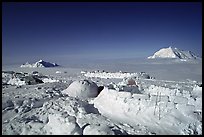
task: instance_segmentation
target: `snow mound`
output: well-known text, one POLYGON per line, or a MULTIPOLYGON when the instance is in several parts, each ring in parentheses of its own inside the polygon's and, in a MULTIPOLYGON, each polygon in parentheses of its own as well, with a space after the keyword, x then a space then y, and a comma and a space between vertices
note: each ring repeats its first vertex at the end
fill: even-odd
POLYGON ((86 126, 83 132, 83 135, 116 135, 114 133, 108 126, 104 125, 90 125, 86 126))
POLYGON ((54 63, 47 62, 42 60, 37 61, 36 63, 32 64, 30 64, 27 62, 24 64, 19 67, 28 67, 32 68, 43 67, 53 67, 60 66, 58 64, 54 63))
POLYGON ((62 93, 67 94, 70 96, 84 99, 89 98, 96 97, 98 94, 98 86, 96 85, 97 84, 89 80, 78 80, 74 81, 74 82, 70 84, 68 88, 62 91, 62 93))
POLYGON ((44 128, 46 131, 48 136, 49 135, 81 135, 82 133, 82 131, 78 124, 76 122, 76 118, 73 116, 66 116, 62 117, 61 115, 57 114, 49 114, 48 119, 49 121, 44 128))
POLYGON ((149 56, 148 59, 163 58, 173 58, 182 59, 182 61, 186 61, 183 59, 198 59, 199 57, 195 55, 195 54, 190 51, 187 51, 181 50, 177 48, 167 47, 169 48, 163 48, 153 54, 153 56, 149 56))

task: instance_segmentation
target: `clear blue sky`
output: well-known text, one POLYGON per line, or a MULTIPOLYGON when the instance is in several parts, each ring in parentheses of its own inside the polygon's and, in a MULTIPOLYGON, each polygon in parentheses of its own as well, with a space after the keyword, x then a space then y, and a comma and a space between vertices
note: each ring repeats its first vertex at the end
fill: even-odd
POLYGON ((133 3, 128 2, 100 3, 81 2, 75 3, 56 3, 40 2, 36 3, 32 2, 8 2, 2 4, 2 45, 3 63, 8 62, 38 60, 39 58, 46 59, 52 58, 53 61, 56 58, 71 58, 75 59, 84 58, 111 58, 146 57, 151 55, 160 48, 167 47, 173 42, 175 43, 175 47, 185 50, 190 50, 201 57, 202 53, 202 3, 196 2, 195 3, 189 2, 163 2, 143 2, 145 3, 137 2, 133 3))

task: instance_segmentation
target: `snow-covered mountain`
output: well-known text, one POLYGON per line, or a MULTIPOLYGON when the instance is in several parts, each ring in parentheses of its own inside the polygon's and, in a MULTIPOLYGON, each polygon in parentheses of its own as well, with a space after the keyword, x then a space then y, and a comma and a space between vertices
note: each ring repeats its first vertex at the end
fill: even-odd
POLYGON ((163 48, 153 54, 153 56, 149 56, 148 59, 163 58, 170 58, 185 59, 200 59, 200 57, 199 57, 192 52, 191 51, 187 51, 181 50, 177 48, 167 47, 169 48, 163 48))
POLYGON ((34 68, 39 67, 53 67, 60 66, 58 64, 54 63, 47 62, 42 60, 37 61, 36 63, 32 64, 30 64, 27 62, 24 64, 19 67, 30 67, 34 68))

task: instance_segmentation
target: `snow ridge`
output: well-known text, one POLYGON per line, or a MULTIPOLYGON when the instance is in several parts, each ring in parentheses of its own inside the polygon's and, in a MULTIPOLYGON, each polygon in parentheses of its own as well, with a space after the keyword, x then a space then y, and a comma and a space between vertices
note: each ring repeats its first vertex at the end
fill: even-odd
POLYGON ((198 59, 201 57, 196 56, 193 52, 189 51, 179 50, 181 49, 169 47, 167 48, 163 48, 153 54, 153 56, 149 56, 148 59, 163 58, 170 58, 185 59, 198 59))
POLYGON ((110 78, 115 78, 120 79, 132 77, 143 78, 147 79, 151 79, 153 77, 148 76, 150 75, 144 72, 137 73, 123 72, 122 71, 116 72, 105 72, 104 70, 102 71, 97 71, 89 72, 81 71, 81 74, 85 76, 86 77, 95 77, 107 79, 110 78))

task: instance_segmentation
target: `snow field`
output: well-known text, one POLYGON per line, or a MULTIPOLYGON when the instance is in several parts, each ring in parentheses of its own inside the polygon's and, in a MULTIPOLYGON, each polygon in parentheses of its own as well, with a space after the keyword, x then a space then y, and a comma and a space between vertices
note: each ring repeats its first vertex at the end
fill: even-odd
MULTIPOLYGON (((196 83, 186 82, 164 81, 153 79, 149 79, 149 75, 139 75, 132 77, 118 77, 119 73, 123 74, 122 72, 108 73, 112 75, 99 74, 104 76, 106 78, 95 78, 99 75, 88 76, 88 81, 84 75, 88 73, 83 71, 82 76, 66 78, 64 82, 58 79, 60 75, 64 76, 66 74, 60 73, 54 73, 56 77, 46 76, 52 81, 34 85, 24 85, 18 86, 6 85, 9 80, 10 79, 1 79, 5 81, 5 86, 3 90, 2 113, 2 134, 17 134, 26 135, 28 134, 55 135, 59 134, 64 135, 114 135, 158 134, 162 135, 175 134, 202 134, 202 87, 197 86, 196 83), (99 85, 104 87, 98 96, 98 89, 99 85)), ((10 77, 10 75, 6 73, 4 74, 4 78, 10 77)), ((139 74, 146 74, 144 73, 136 73, 139 74)))

